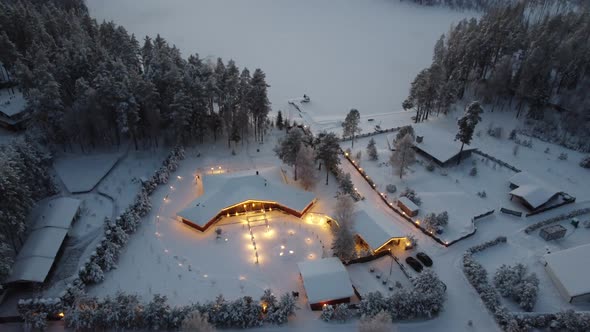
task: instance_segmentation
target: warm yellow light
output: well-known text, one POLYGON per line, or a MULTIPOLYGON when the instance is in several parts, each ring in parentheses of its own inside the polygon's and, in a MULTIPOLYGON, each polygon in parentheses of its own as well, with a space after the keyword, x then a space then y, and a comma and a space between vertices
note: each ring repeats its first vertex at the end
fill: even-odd
POLYGON ((285 249, 285 246, 283 245, 280 246, 281 249, 285 249))
POLYGON ((212 167, 211 170, 212 171, 215 169, 212 167))
POLYGON ((243 205, 244 209, 246 208, 246 204, 243 205))
POLYGON ((228 212, 226 216, 229 217, 230 217, 230 213, 228 212))
MULTIPOLYGON (((416 225, 419 225, 420 223, 419 219, 418 221, 417 219, 415 222, 416 225)), ((405 213, 404 212, 404 214, 405 214, 405 213)))
POLYGON ((221 166, 219 166, 218 169, 221 170, 221 166))
POLYGON ((282 256, 283 256, 284 253, 282 252, 281 251, 279 255, 282 256))
POLYGON ((289 250, 289 253, 292 254, 295 252, 293 250, 289 250))
POLYGON ((177 176, 177 177, 180 181, 182 178, 181 176, 177 176))
POLYGON ((58 312, 58 317, 62 318, 66 315, 62 312, 60 312, 59 314, 58 312))

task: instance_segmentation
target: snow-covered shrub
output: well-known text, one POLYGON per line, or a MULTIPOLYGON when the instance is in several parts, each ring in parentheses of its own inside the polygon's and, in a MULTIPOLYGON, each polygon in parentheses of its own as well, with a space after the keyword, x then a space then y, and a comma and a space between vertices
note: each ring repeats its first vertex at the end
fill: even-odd
POLYGON ((387 332, 391 331, 392 327, 392 320, 390 314, 385 311, 381 311, 372 317, 366 317, 360 320, 359 325, 359 332, 387 332))
POLYGON ((395 193, 397 191, 397 187, 393 184, 390 184, 386 185, 386 191, 389 193, 395 193))
POLYGON ((67 284, 65 290, 60 294, 60 298, 64 306, 71 306, 79 298, 85 296, 85 291, 84 287, 85 285, 79 277, 74 279, 71 283, 67 284))
POLYGON ((371 138, 367 146, 367 155, 368 155, 370 160, 374 161, 378 160, 378 152, 377 152, 375 140, 372 138, 371 138))
POLYGON ((485 198, 487 197, 487 193, 484 191, 486 190, 479 192, 477 192, 477 195, 481 198, 485 198))
POLYGON ((116 224, 128 234, 134 233, 136 231, 139 224, 139 217, 135 210, 128 206, 120 216, 116 218, 116 224))
POLYGON ((216 331, 215 327, 208 322, 208 314, 202 314, 197 310, 192 312, 182 321, 181 328, 182 331, 207 332, 212 332, 216 331))
POLYGON ((354 197, 355 189, 354 191, 354 186, 352 182, 350 173, 345 173, 338 177, 339 188, 341 192, 342 193, 351 195, 351 197, 354 197))
POLYGON ((132 208, 135 212, 139 218, 145 217, 151 210, 152 206, 151 201, 146 191, 142 189, 138 193, 132 206, 132 208))
POLYGON ((518 264, 514 266, 503 265, 497 270, 493 281, 496 288, 503 297, 509 297, 518 303, 521 308, 527 311, 531 311, 535 304, 537 297, 539 285, 539 281, 535 273, 528 274, 526 266, 522 264, 518 264))
POLYGON ((294 315, 297 308, 295 300, 291 294, 285 293, 280 298, 280 299, 276 305, 272 310, 267 310, 265 321, 272 324, 281 325, 287 323, 290 316, 294 315))
POLYGON ((500 236, 495 239, 490 241, 488 241, 483 243, 469 248, 467 251, 467 253, 471 254, 483 251, 484 250, 494 246, 501 243, 506 243, 507 239, 505 236, 500 236))
POLYGON ((78 330, 82 330, 84 329, 91 330, 95 329, 102 324, 97 321, 97 312, 99 308, 99 302, 96 297, 82 297, 77 300, 74 305, 67 308, 64 319, 66 326, 78 330))
POLYGON ((34 329, 43 330, 47 324, 47 316, 54 316, 63 311, 63 304, 59 298, 36 298, 34 299, 20 300, 17 304, 17 310, 20 316, 24 321, 26 327, 34 329))
POLYGON ((328 304, 329 305, 324 305, 322 308, 322 313, 320 317, 323 320, 327 322, 331 321, 333 319, 335 310, 333 306, 328 304))
POLYGON ((378 292, 370 292, 362 298, 359 307, 359 312, 361 316, 372 317, 385 310, 388 308, 387 299, 383 297, 382 293, 378 292))
POLYGON ((118 223, 107 218, 105 218, 105 232, 104 230, 106 240, 121 247, 125 246, 128 240, 129 236, 118 223))
POLYGON ((361 161, 362 156, 362 152, 363 151, 359 150, 356 155, 356 159, 359 164, 361 161))
POLYGON ((159 294, 155 294, 152 300, 145 306, 143 314, 143 318, 145 322, 146 328, 157 330, 162 329, 166 329, 167 325, 168 316, 170 312, 170 307, 167 301, 167 297, 159 294))
POLYGON ((333 320, 340 322, 345 322, 349 320, 352 316, 352 312, 351 311, 346 303, 342 303, 335 306, 334 311, 333 320))
POLYGON ((545 154, 549 154, 550 153, 550 149, 548 146, 544 151, 545 154))
POLYGON ((433 172, 435 170, 435 166, 434 163, 430 162, 432 163, 430 163, 426 166, 426 170, 430 172, 433 172))
POLYGON ((475 167, 472 167, 469 173, 470 176, 476 176, 478 171, 477 172, 477 167, 473 166, 475 167))
POLYGON ((525 230, 525 233, 530 234, 531 232, 548 225, 554 223, 582 215, 590 213, 590 208, 583 208, 585 209, 580 209, 572 211, 566 214, 564 214, 548 219, 544 220, 528 226, 525 230))
POLYGON ((564 152, 562 152, 558 157, 559 160, 567 160, 568 158, 568 154, 564 152))
POLYGON ((433 213, 430 213, 425 216, 423 220, 423 227, 428 231, 433 233, 438 231, 445 227, 448 223, 448 213, 445 211, 437 215, 433 213))
POLYGON ((421 199, 415 191, 414 189, 407 187, 398 195, 401 197, 406 197, 411 200, 411 201, 417 205, 421 205, 421 199))
POLYGON ((590 156, 588 156, 584 158, 580 161, 579 165, 584 168, 590 168, 590 156))
POLYGON ((555 321, 556 324, 555 329, 557 330, 561 329, 562 330, 574 332, 575 331, 586 331, 590 330, 590 314, 586 313, 577 313, 570 309, 569 310, 563 311, 556 314, 555 321))
POLYGON ((79 274, 79 278, 86 284, 90 284, 102 282, 104 279, 104 273, 102 269, 98 264, 96 256, 96 252, 85 264, 84 266, 80 268, 79 274))

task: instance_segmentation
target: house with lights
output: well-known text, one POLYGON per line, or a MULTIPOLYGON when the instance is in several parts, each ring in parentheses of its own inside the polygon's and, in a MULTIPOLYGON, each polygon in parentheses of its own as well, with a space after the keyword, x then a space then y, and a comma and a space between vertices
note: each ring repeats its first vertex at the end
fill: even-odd
POLYGON ((264 174, 254 171, 230 173, 210 174, 199 177, 202 182, 204 193, 192 202, 184 209, 177 213, 177 218, 187 225, 203 232, 222 218, 244 214, 277 210, 299 217, 306 213, 316 201, 315 194, 287 184, 278 179, 273 178, 272 173, 279 173, 278 168, 272 168, 264 174))
POLYGON ((362 209, 354 213, 354 226, 357 238, 362 244, 366 245, 372 254, 378 253, 379 251, 386 250, 389 244, 399 244, 399 242, 405 239, 404 232, 391 218, 384 215, 379 211, 369 211, 362 209))
POLYGON ((348 303, 355 294, 353 288, 348 272, 341 261, 335 257, 330 257, 317 260, 300 262, 298 266, 305 291, 311 310, 322 310, 323 305, 330 305, 342 303, 348 303))

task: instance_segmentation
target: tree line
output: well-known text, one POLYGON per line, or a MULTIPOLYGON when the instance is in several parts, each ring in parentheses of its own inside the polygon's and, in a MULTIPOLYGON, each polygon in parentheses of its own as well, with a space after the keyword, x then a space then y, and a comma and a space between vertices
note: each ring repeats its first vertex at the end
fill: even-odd
POLYGON ((524 3, 538 11, 547 12, 560 12, 580 8, 584 8, 589 4, 584 0, 410 0, 410 1, 420 5, 429 6, 437 6, 441 5, 456 9, 463 9, 484 10, 517 4, 518 3, 524 3))
POLYGON ((533 17, 526 4, 489 9, 480 20, 473 19, 461 21, 438 40, 434 48, 433 63, 419 73, 411 84, 409 95, 402 105, 405 109, 416 109, 415 122, 426 120, 433 112, 446 114, 452 104, 461 99, 468 93, 490 105, 492 111, 497 108, 503 109, 507 106, 515 109, 517 117, 524 115, 533 120, 545 120, 574 136, 582 134, 589 121, 590 96, 586 92, 590 86, 590 15, 588 11, 576 11, 533 17), (553 120, 557 113, 560 121, 553 120))
POLYGON ((233 60, 225 62, 220 58, 215 62, 200 58, 198 54, 192 54, 185 60, 179 50, 159 35, 154 38, 146 37, 141 42, 123 27, 110 22, 97 23, 89 14, 83 2, 73 0, 29 1, 7 1, 0 3, 0 60, 13 75, 28 102, 28 108, 32 114, 32 127, 40 130, 47 142, 65 149, 79 147, 83 152, 97 147, 119 145, 125 140, 133 140, 135 148, 157 146, 161 142, 175 144, 205 141, 206 137, 223 135, 236 143, 250 135, 256 140, 262 140, 270 108, 265 73, 259 68, 252 73, 246 68, 240 69, 233 60))

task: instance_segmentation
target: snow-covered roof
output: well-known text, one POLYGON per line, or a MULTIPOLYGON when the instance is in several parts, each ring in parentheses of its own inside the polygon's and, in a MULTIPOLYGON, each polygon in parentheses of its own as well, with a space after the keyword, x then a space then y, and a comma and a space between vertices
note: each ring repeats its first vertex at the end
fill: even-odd
POLYGON ((312 304, 352 297, 354 293, 348 273, 340 260, 334 257, 310 261, 306 261, 298 263, 299 270, 301 274, 309 303, 312 304))
POLYGON ((2 113, 9 117, 16 115, 26 110, 27 103, 26 100, 21 92, 15 90, 13 93, 7 89, 0 89, 0 113, 2 113))
POLYGON ((60 197, 52 200, 46 203, 44 207, 41 209, 41 213, 32 229, 37 229, 45 227, 53 227, 62 228, 68 230, 80 206, 80 200, 67 197, 60 197))
POLYGON ((546 203, 554 197, 558 192, 544 186, 532 185, 522 185, 510 192, 510 194, 514 196, 519 197, 524 200, 534 209, 535 209, 546 203))
POLYGON ((366 210, 361 210, 356 212, 355 211, 354 220, 355 220, 354 227, 356 232, 369 246, 374 251, 392 239, 405 237, 402 229, 391 219, 377 211, 372 211, 370 215, 366 210))
POLYGON ((590 254, 590 244, 584 245, 548 254, 544 256, 545 260, 553 275, 562 286, 570 298, 590 293, 590 254))
MULTIPOLYGON (((415 135, 424 137, 421 143, 414 142, 414 146, 418 148, 437 160, 441 163, 445 163, 457 155, 461 148, 461 142, 455 140, 455 134, 445 130, 436 126, 414 126, 415 135)), ((465 145, 463 151, 475 150, 473 143, 470 145, 465 145)))
POLYGON ((398 199, 399 203, 400 202, 409 209, 413 211, 419 211, 419 207, 413 202, 411 200, 404 196, 400 197, 398 199))
POLYGON ((509 182, 514 185, 516 186, 531 185, 537 185, 541 183, 541 181, 536 177, 529 173, 525 171, 524 171, 514 174, 511 178, 510 176, 509 182))
POLYGON ((48 201, 38 208, 39 214, 33 227, 25 243, 18 253, 13 266, 11 275, 6 280, 7 283, 16 282, 44 282, 48 274, 62 244, 69 230, 71 224, 78 210, 81 200, 63 197, 48 201))
POLYGON ((177 215, 200 226, 204 226, 217 215, 220 211, 245 201, 251 201, 274 202, 299 212, 303 212, 315 198, 314 194, 278 181, 270 181, 261 175, 253 175, 254 171, 229 173, 215 175, 206 175, 202 177, 203 181, 204 194, 189 204, 187 208, 177 213, 177 215))

